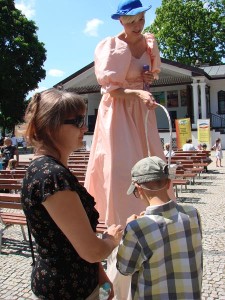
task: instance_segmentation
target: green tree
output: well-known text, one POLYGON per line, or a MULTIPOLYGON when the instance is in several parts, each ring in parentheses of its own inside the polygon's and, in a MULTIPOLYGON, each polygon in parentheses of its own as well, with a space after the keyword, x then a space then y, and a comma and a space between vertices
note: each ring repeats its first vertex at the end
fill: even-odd
POLYGON ((154 33, 157 39, 162 56, 163 57, 172 60, 187 64, 194 64, 198 60, 203 63, 208 63, 211 65, 222 64, 222 61, 225 56, 225 0, 210 0, 206 1, 196 0, 162 0, 162 5, 156 11, 156 17, 153 24, 149 27, 145 29, 145 31, 154 33))
POLYGON ((46 73, 43 67, 43 65, 46 59, 46 51, 43 43, 39 42, 36 32, 38 28, 36 27, 34 22, 29 20, 22 14, 20 10, 16 9, 13 0, 0 0, 0 125, 5 133, 5 129, 13 131, 15 125, 22 121, 26 104, 26 100, 25 99, 29 91, 35 89, 40 81, 45 78, 46 73))

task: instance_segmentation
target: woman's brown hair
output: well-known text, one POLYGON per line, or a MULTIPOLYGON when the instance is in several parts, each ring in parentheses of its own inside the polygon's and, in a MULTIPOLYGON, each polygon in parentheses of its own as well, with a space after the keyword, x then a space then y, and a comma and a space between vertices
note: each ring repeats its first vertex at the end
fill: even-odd
POLYGON ((77 94, 73 92, 69 92, 64 90, 60 90, 53 88, 48 90, 47 90, 40 93, 36 93, 33 97, 26 110, 25 117, 25 121, 27 125, 25 136, 28 143, 33 146, 37 149, 41 147, 47 149, 56 154, 57 158, 60 158, 60 153, 55 143, 55 140, 60 127, 63 123, 66 118, 71 117, 75 118, 76 116, 85 114, 86 106, 82 97, 77 94))

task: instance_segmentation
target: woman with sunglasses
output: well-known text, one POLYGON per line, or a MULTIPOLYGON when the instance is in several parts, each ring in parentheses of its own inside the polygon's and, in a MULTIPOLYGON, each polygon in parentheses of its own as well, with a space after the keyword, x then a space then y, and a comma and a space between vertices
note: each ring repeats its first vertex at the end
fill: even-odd
MULTIPOLYGON (((31 276, 31 285, 33 293, 40 299, 98 299, 99 285, 109 281, 101 265, 101 261, 106 258, 119 243, 122 233, 121 226, 112 225, 109 229, 105 239, 99 239, 96 235, 99 214, 95 208, 95 200, 78 181, 68 168, 67 163, 69 155, 75 150, 82 147, 84 134, 87 130, 85 119, 86 106, 82 98, 76 94, 56 89, 51 89, 34 95, 26 111, 25 118, 27 127, 25 135, 29 143, 34 146, 36 150, 32 161, 27 171, 22 185, 21 200, 25 214, 27 218, 30 230, 35 240, 37 253, 36 261, 31 276)), ((109 300, 113 297, 113 289, 111 293, 109 300)))

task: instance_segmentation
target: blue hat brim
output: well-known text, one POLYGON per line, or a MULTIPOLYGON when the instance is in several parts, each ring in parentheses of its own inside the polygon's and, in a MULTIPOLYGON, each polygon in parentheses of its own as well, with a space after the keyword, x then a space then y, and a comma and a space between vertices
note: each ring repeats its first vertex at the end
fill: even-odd
POLYGON ((152 7, 151 5, 148 7, 141 7, 135 8, 126 13, 118 13, 111 15, 111 18, 115 20, 118 20, 120 17, 125 16, 133 16, 146 11, 150 9, 152 7))

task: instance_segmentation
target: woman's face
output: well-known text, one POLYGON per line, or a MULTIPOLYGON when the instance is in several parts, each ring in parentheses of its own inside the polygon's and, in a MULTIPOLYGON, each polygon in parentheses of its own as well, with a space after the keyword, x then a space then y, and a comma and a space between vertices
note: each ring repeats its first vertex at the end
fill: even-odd
POLYGON ((132 23, 128 23, 124 24, 121 20, 121 23, 123 26, 126 34, 129 36, 129 35, 136 36, 141 34, 143 30, 145 22, 145 17, 144 13, 140 14, 139 13, 138 19, 135 19, 137 20, 130 22, 132 23))
MULTIPOLYGON (((83 147, 83 140, 84 134, 88 129, 86 123, 84 123, 82 127, 78 128, 75 124, 62 124, 59 130, 59 132, 57 138, 57 143, 61 150, 66 150, 67 152, 71 152, 83 147)), ((75 117, 70 117, 66 120, 72 121, 78 119, 75 117)), ((79 117, 81 116, 76 116, 79 117)))

